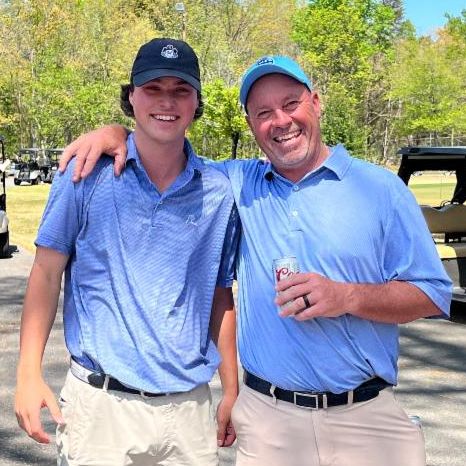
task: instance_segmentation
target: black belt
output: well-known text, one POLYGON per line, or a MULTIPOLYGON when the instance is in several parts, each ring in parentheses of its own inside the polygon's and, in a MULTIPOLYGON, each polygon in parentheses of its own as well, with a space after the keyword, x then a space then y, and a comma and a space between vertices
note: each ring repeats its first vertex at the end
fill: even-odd
POLYGON ((309 409, 318 409, 347 404, 353 402, 360 402, 367 401, 376 397, 380 391, 391 385, 384 380, 378 377, 368 380, 350 392, 345 392, 340 394, 336 394, 331 392, 297 392, 283 389, 274 386, 270 383, 246 371, 244 381, 245 385, 256 391, 274 398, 291 403, 297 406, 309 409))
MULTIPOLYGON (((107 390, 111 390, 140 395, 144 397, 152 398, 155 397, 166 396, 166 393, 154 393, 141 391, 136 389, 130 388, 124 385, 116 379, 108 377, 108 381, 107 390)), ((88 383, 92 386, 98 388, 104 388, 106 376, 105 374, 97 373, 91 373, 87 378, 88 383)))
POLYGON ((155 393, 147 392, 128 387, 124 385, 116 379, 99 372, 93 371, 88 369, 77 362, 72 357, 70 364, 70 368, 73 375, 82 381, 89 384, 93 387, 103 389, 105 386, 107 390, 119 391, 126 393, 135 394, 150 398, 176 394, 174 393, 155 393))

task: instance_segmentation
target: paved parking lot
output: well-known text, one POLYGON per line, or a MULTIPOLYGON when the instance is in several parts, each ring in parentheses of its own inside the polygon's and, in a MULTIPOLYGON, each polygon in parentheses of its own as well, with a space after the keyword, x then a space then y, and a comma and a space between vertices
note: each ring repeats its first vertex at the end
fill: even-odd
MULTIPOLYGON (((398 397, 408 413, 420 416, 426 438, 428 466, 466 466, 466 324, 434 320, 421 320, 401 327, 401 341, 400 378, 397 390, 398 397)), ((39 446, 24 435, 17 426, 13 411, 13 398, 19 338, 19 326, 21 305, 33 256, 21 249, 9 259, 0 259, 0 351, 1 355, 0 376, 0 466, 35 465, 52 466, 54 462, 54 446, 39 446)), ((57 317, 44 358, 45 375, 53 388, 57 393, 66 372, 68 357, 63 343, 61 317, 57 317)), ((234 448, 221 452, 221 466, 233 465, 234 448)), ((219 399, 219 383, 217 377, 212 384, 214 396, 219 399)), ((55 429, 48 417, 44 416, 47 427, 51 433, 55 429)))

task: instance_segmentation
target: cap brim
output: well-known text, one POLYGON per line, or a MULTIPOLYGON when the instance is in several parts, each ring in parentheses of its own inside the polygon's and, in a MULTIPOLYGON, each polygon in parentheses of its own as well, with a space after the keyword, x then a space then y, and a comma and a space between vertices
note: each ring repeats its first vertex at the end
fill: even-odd
POLYGON ((241 86, 240 93, 240 101, 244 108, 246 104, 247 97, 252 86, 257 80, 266 75, 276 73, 286 75, 309 87, 307 79, 306 81, 298 77, 290 71, 275 64, 268 64, 259 66, 248 74, 244 80, 241 86))
POLYGON ((185 81, 198 91, 201 92, 201 85, 199 81, 195 78, 189 74, 178 71, 167 69, 154 69, 139 73, 133 76, 133 84, 138 87, 143 85, 152 80, 163 77, 177 77, 185 81))

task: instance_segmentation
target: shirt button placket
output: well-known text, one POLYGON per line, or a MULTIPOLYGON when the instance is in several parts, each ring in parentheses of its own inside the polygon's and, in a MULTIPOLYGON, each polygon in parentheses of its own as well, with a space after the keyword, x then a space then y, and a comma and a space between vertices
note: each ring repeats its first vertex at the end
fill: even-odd
POLYGON ((151 223, 152 227, 156 227, 157 225, 157 211, 160 210, 160 207, 163 203, 164 202, 160 199, 155 205, 152 210, 152 216, 151 223))
POLYGON ((298 200, 298 195, 300 188, 298 185, 293 185, 292 192, 289 197, 290 201, 289 205, 290 207, 290 222, 291 230, 300 230, 299 223, 300 212, 298 200))

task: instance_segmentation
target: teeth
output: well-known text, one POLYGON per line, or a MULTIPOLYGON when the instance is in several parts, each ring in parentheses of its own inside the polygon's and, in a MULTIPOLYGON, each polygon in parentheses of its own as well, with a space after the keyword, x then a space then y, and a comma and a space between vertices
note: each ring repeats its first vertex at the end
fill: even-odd
POLYGON ((302 131, 298 130, 291 133, 288 133, 284 135, 276 137, 275 140, 278 142, 284 142, 292 139, 298 136, 301 132, 302 131))
POLYGON ((154 118, 158 120, 167 121, 172 121, 176 120, 176 116, 170 115, 153 115, 153 119, 154 118))

